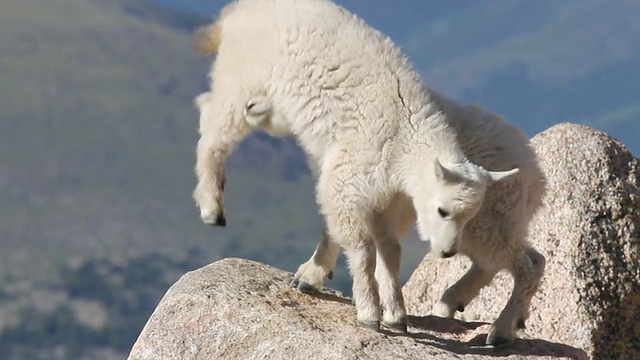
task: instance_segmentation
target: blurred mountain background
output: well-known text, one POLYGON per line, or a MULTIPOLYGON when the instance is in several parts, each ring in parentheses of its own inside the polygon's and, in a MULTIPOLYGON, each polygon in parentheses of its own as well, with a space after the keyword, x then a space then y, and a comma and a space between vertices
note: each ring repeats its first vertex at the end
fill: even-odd
MULTIPOLYGON (((211 20, 226 2, 213 0, 3 0, 0 6, 0 359, 120 359, 125 357, 143 325, 166 289, 183 273, 229 255, 257 260, 291 271, 311 255, 321 230, 306 159, 292 139, 276 139, 259 132, 244 141, 229 161, 226 197, 229 225, 223 230, 202 225, 190 194, 195 186, 194 168, 198 118, 192 99, 207 88, 207 74, 212 58, 197 56, 191 47, 192 30, 211 20)), ((559 122, 580 122, 607 132, 625 143, 636 156, 640 148, 640 1, 473 1, 345 0, 337 1, 395 39, 431 86, 463 101, 479 103, 507 117, 531 136, 559 122)), ((404 243, 403 280, 426 252, 413 234, 404 243)), ((350 294, 350 278, 341 261, 335 278, 326 284, 350 294)))

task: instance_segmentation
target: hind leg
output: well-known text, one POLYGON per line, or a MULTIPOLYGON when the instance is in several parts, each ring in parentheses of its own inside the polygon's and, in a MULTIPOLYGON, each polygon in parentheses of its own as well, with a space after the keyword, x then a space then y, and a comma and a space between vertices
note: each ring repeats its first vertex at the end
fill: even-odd
POLYGON ((487 344, 498 346, 509 344, 515 339, 515 332, 517 327, 524 326, 524 321, 528 318, 530 301, 537 291, 545 268, 545 257, 532 248, 525 248, 514 256, 509 270, 514 278, 514 287, 507 304, 493 324, 491 331, 487 339, 487 344))
POLYGON ((468 271, 453 285, 446 290, 439 301, 435 306, 434 310, 434 314, 442 317, 453 318, 456 311, 463 312, 465 307, 479 294, 479 291, 490 283, 496 274, 496 270, 486 270, 482 268, 474 261, 468 271))
POLYGON ((331 240, 325 228, 321 239, 318 243, 314 252, 308 261, 300 265, 291 284, 301 291, 311 293, 317 291, 323 284, 325 278, 332 278, 337 259, 340 249, 340 245, 331 240))
POLYGON ((530 304, 531 300, 537 291, 540 285, 542 278, 544 274, 544 270, 546 265, 546 260, 544 256, 534 249, 530 247, 526 247, 525 251, 527 255, 531 260, 533 267, 533 276, 532 289, 531 294, 525 297, 523 303, 523 310, 518 320, 517 327, 521 329, 525 327, 525 323, 528 319, 530 315, 529 312, 530 304))

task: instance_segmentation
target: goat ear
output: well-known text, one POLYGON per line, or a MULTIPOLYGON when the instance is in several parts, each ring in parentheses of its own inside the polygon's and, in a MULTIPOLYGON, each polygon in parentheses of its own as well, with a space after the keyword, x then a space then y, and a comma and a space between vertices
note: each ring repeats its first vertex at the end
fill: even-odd
POLYGON ((436 177, 439 180, 449 182, 455 182, 459 179, 457 175, 452 171, 442 165, 438 159, 437 158, 434 162, 434 169, 436 177))
POLYGON ((520 170, 518 168, 514 168, 514 169, 506 171, 490 171, 488 172, 491 180, 494 182, 499 181, 510 176, 517 174, 520 170))
POLYGON ((445 170, 446 170, 437 159, 434 162, 434 170, 437 178, 439 179, 443 179, 445 170))

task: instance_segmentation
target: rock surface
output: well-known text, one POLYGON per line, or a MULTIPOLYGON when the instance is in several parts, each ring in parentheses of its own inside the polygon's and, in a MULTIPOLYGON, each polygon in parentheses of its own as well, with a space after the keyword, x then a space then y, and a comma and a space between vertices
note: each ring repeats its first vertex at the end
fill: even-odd
MULTIPOLYGON (((548 178, 548 193, 545 199, 545 206, 532 223, 530 229, 530 242, 547 258, 547 266, 540 292, 534 297, 526 331, 529 335, 560 342, 584 349, 593 359, 640 359, 640 162, 630 154, 622 144, 605 134, 585 126, 563 122, 533 137, 532 142, 539 156, 542 168, 548 178)), ((442 260, 427 255, 403 288, 409 313, 417 315, 427 315, 447 287, 454 283, 469 267, 470 263, 466 258, 458 257, 442 260)), ((504 306, 510 294, 513 282, 510 276, 502 273, 457 317, 470 321, 493 321, 504 306)))
POLYGON ((489 324, 479 322, 469 323, 435 317, 410 317, 409 335, 386 331, 379 333, 355 326, 355 310, 349 299, 334 291, 325 288, 315 296, 301 293, 289 285, 292 274, 266 265, 247 260, 227 258, 184 275, 168 290, 142 331, 129 356, 129 360, 156 359, 439 359, 483 359, 497 356, 508 359, 586 359, 586 355, 582 350, 542 340, 518 339, 511 348, 498 350, 483 345, 489 324))

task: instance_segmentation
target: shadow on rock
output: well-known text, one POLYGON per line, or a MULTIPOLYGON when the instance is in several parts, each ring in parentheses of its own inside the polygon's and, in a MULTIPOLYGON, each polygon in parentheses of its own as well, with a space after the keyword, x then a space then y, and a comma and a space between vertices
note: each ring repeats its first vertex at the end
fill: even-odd
POLYGON ((331 301, 344 304, 352 304, 352 300, 350 298, 344 297, 340 294, 333 290, 326 288, 321 289, 323 290, 314 293, 308 294, 315 297, 321 300, 327 301, 331 301), (333 292, 327 292, 331 290, 333 292))
POLYGON ((571 346, 539 339, 516 339, 513 344, 498 349, 485 344, 490 327, 490 323, 480 322, 467 322, 459 320, 443 318, 435 316, 408 316, 410 330, 409 334, 401 334, 396 332, 382 331, 386 336, 402 336, 414 338, 418 343, 439 348, 446 351, 462 355, 474 354, 479 355, 501 357, 515 355, 567 358, 575 360, 584 360, 589 359, 585 351, 571 346))

